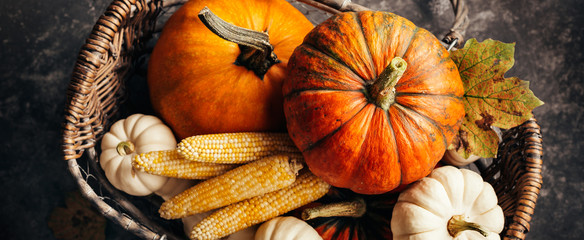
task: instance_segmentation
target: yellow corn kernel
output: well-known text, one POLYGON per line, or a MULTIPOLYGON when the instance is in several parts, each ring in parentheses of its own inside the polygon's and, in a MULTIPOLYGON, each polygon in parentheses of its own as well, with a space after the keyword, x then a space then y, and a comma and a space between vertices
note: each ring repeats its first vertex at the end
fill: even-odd
POLYGON ((293 154, 301 156, 299 149, 294 144, 287 133, 249 132, 241 132, 237 133, 228 133, 199 135, 186 138, 179 142, 178 147, 178 152, 187 159, 194 161, 221 163, 230 163, 234 164, 251 162, 262 158, 268 156, 282 153, 293 154))
POLYGON ((222 175, 204 181, 179 194, 163 203, 159 210, 161 217, 168 219, 180 218, 198 213, 204 212, 231 204, 246 199, 283 188, 290 185, 295 181, 298 170, 302 169, 302 164, 295 159, 285 155, 276 155, 252 162, 229 171, 222 175))
POLYGON ((194 226, 190 234, 190 238, 199 240, 216 239, 223 237, 256 224, 266 221, 321 198, 329 191, 330 185, 310 172, 306 171, 297 178, 295 183, 286 188, 229 205, 216 211, 194 226))
POLYGON ((233 164, 221 164, 197 162, 186 160, 175 150, 154 151, 135 155, 132 160, 132 165, 135 170, 145 172, 156 175, 186 179, 197 179, 201 180, 206 179, 220 175, 238 166, 233 164))

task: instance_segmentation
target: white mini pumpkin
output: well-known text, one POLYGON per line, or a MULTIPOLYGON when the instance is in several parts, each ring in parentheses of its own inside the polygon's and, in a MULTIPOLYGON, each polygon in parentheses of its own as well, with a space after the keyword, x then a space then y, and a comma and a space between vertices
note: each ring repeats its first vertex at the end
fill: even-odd
POLYGON ((442 159, 445 162, 452 165, 460 167, 465 166, 476 161, 476 160, 480 159, 480 157, 472 154, 467 158, 465 158, 458 153, 454 150, 447 150, 444 155, 442 159))
POLYGON ((445 166, 436 169, 428 176, 420 180, 401 193, 394 208, 391 221, 391 227, 394 240, 407 239, 493 239, 500 239, 499 234, 504 226, 504 219, 503 212, 497 201, 497 197, 493 188, 489 183, 483 181, 480 175, 470 170, 457 168, 452 166, 445 166))
POLYGON ((322 240, 322 238, 314 228, 304 221, 294 217, 290 216, 286 216, 284 217, 277 217, 270 220, 260 225, 256 232, 255 236, 255 240, 322 240))
POLYGON ((170 128, 164 124, 161 120, 154 116, 141 114, 134 114, 113 124, 108 132, 102 137, 101 147, 100 164, 108 180, 114 187, 131 195, 138 196, 143 196, 155 193, 166 199, 175 195, 185 190, 191 185, 191 181, 180 179, 174 179, 162 176, 158 176, 134 170, 131 163, 133 155, 152 151, 176 149, 177 142, 170 128))

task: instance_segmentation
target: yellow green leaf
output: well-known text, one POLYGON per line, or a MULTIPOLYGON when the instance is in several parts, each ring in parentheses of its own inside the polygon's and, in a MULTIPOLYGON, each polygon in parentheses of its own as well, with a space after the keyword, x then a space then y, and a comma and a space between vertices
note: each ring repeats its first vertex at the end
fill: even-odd
POLYGON ((497 152, 498 138, 492 127, 508 129, 519 125, 532 117, 532 110, 543 104, 533 93, 529 88, 529 82, 515 77, 505 78, 505 74, 514 64, 515 43, 502 43, 502 42, 490 39, 480 42, 475 39, 469 39, 463 48, 452 52, 451 57, 458 67, 465 90, 464 101, 466 115, 463 122, 458 139, 451 147, 465 158, 472 154, 483 157, 495 157, 497 152))

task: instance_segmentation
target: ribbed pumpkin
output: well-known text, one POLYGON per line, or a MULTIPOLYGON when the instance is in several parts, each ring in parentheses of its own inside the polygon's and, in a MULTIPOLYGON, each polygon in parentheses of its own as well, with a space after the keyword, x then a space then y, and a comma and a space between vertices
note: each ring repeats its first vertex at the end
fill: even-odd
POLYGON ((307 35, 302 45, 296 48, 289 62, 289 76, 284 83, 284 109, 290 136, 302 152, 311 171, 335 187, 348 188, 358 193, 369 194, 385 193, 401 185, 413 182, 429 174, 441 157, 457 132, 464 113, 462 98, 463 87, 458 70, 447 52, 434 35, 404 18, 388 12, 366 11, 337 14, 318 25, 307 35))
POLYGON ((388 193, 376 195, 369 195, 357 194, 350 190, 337 188, 331 188, 329 192, 323 197, 310 205, 303 208, 301 217, 305 220, 322 236, 324 240, 385 240, 392 239, 392 232, 390 228, 391 215, 395 204, 400 193, 388 193))
MULTIPOLYGON (((301 44, 303 37, 314 27, 305 16, 284 0, 264 0, 242 1, 220 0, 191 0, 186 3, 170 17, 166 23, 150 57, 148 69, 148 83, 152 105, 157 114, 169 125, 179 139, 194 135, 214 133, 258 131, 284 131, 286 127, 282 105, 282 83, 289 58, 295 47, 301 44), (237 39, 233 42, 217 35, 201 21, 198 14, 205 6, 225 22, 241 28, 267 34, 270 40, 264 45, 255 37, 243 37, 243 41, 256 41, 254 46, 245 45, 237 39), (264 47, 272 52, 261 52, 253 47, 264 47)), ((228 32, 241 34, 240 29, 232 29, 228 27, 228 32)))

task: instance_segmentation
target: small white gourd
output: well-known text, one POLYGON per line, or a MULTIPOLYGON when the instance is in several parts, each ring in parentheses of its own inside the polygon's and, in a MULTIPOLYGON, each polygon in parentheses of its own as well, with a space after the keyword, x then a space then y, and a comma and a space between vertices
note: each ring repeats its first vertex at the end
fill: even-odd
POLYGON ((153 151, 176 149, 177 142, 171 129, 155 116, 140 114, 133 114, 125 119, 121 119, 113 124, 108 132, 102 137, 101 147, 100 164, 108 180, 114 187, 131 195, 138 196, 143 196, 155 193, 166 199, 167 199, 183 191, 192 185, 191 180, 176 179, 135 171, 132 166, 132 156, 153 151))
POLYGON ((304 221, 294 217, 290 216, 280 216, 267 221, 260 225, 256 232, 255 236, 255 240, 322 240, 322 238, 314 228, 304 221))
POLYGON ((497 197, 493 188, 489 183, 485 182, 479 174, 470 170, 457 168, 452 166, 445 166, 433 170, 430 175, 413 184, 400 195, 392 213, 391 226, 394 240, 407 239, 434 239, 438 240, 449 239, 500 239, 499 233, 504 229, 504 217, 502 209, 498 204, 497 197))
POLYGON ((458 153, 454 150, 447 150, 444 155, 442 159, 445 162, 452 165, 460 167, 465 166, 476 161, 476 160, 480 159, 480 157, 472 154, 467 158, 465 158, 458 153))

